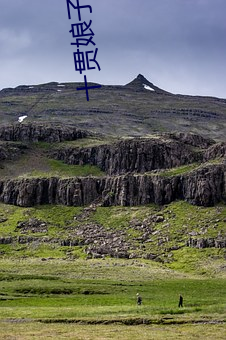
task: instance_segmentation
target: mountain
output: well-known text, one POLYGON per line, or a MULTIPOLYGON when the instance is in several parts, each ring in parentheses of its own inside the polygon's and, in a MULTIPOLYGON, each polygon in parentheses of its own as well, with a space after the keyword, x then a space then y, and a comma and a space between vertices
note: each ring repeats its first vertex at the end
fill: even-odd
POLYGON ((61 83, 53 82, 45 84, 25 86, 26 85, 0 90, 0 105, 1 125, 18 122, 19 117, 27 116, 24 121, 32 123, 55 123, 75 126, 80 129, 112 136, 130 137, 141 136, 147 136, 157 132, 191 132, 219 140, 225 140, 226 132, 226 100, 213 97, 208 97, 181 95, 172 94, 158 87, 140 74, 134 80, 125 85, 102 85, 101 88, 90 90, 90 102, 86 101, 85 93, 76 90, 82 83, 61 83))
POLYGON ((158 94, 172 94, 156 86, 152 83, 147 80, 143 75, 139 74, 134 80, 129 83, 125 85, 125 88, 137 91, 143 91, 148 90, 154 92, 158 94))
POLYGON ((14 89, 5 89, 0 92, 0 112, 1 116, 0 137, 0 235, 1 253, 3 257, 11 256, 22 257, 28 254, 54 257, 57 251, 80 257, 92 257, 143 258, 177 266, 179 256, 189 269, 190 254, 203 247, 205 263, 211 263, 211 267, 220 272, 225 254, 226 239, 225 235, 226 167, 225 159, 226 155, 226 100, 217 98, 176 95, 159 88, 139 74, 133 81, 123 86, 106 86, 90 91, 90 102, 86 101, 84 93, 75 89, 82 84, 70 83, 52 83, 30 86, 20 86, 14 89))
POLYGON ((226 257, 226 133, 226 100, 217 98, 176 95, 163 90, 139 74, 134 80, 123 86, 106 86, 90 91, 90 102, 86 101, 85 93, 75 89, 83 84, 54 82, 46 84, 25 86, 0 91, 0 262, 0 296, 3 331, 7 339, 14 322, 16 332, 23 337, 25 333, 30 337, 38 323, 42 326, 40 332, 56 335, 60 333, 58 325, 70 324, 70 334, 85 334, 77 327, 81 324, 100 327, 97 336, 113 322, 117 328, 121 322, 127 327, 122 336, 133 339, 128 330, 132 325, 149 333, 158 324, 169 328, 171 324, 180 336, 176 328, 196 323, 214 323, 214 336, 219 338, 225 319, 225 299, 224 294, 226 271, 225 261, 226 257), (183 294, 186 307, 179 310, 176 295, 183 294), (141 293, 145 305, 136 307, 136 292, 141 293))

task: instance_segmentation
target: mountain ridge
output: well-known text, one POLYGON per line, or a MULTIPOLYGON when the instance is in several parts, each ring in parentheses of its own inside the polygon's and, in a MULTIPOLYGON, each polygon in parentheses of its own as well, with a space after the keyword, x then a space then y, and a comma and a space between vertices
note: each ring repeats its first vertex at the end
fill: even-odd
POLYGON ((153 133, 160 132, 191 132, 219 140, 225 140, 226 132, 226 99, 211 97, 194 96, 173 94, 158 87, 140 74, 126 85, 104 85, 99 89, 90 90, 90 101, 87 102, 83 91, 77 91, 77 87, 83 83, 63 83, 51 82, 46 84, 21 86, 11 89, 0 90, 0 112, 1 118, 0 125, 16 123, 20 117, 28 116, 24 121, 32 123, 37 122, 73 125, 79 129, 114 136, 147 136, 153 133))
MULTIPOLYGON (((123 88, 130 89, 134 89, 137 91, 141 91, 145 90, 144 85, 150 86, 155 93, 162 94, 167 94, 175 96, 195 97, 216 99, 225 101, 226 103, 226 98, 209 95, 193 95, 182 93, 173 93, 159 87, 150 81, 143 75, 139 73, 136 77, 129 82, 125 84, 103 84, 95 82, 87 82, 88 85, 100 85, 105 88, 110 88, 125 89, 123 88)), ((38 89, 42 89, 48 91, 54 90, 58 87, 66 87, 69 89, 75 89, 79 86, 85 85, 83 82, 65 82, 49 81, 51 82, 36 84, 28 84, 26 85, 20 84, 14 87, 8 87, 0 89, 0 98, 2 95, 9 94, 18 91, 24 91, 31 90, 27 92, 32 92, 38 89)))

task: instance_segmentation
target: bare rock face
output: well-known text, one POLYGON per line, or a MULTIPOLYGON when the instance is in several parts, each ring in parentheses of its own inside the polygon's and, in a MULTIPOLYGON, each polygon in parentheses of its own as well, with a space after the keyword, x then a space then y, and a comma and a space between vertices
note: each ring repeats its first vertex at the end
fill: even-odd
POLYGON ((185 133, 178 132, 174 133, 166 133, 165 135, 170 137, 170 138, 181 142, 182 143, 186 144, 203 149, 206 149, 212 145, 216 143, 215 142, 213 139, 205 137, 205 138, 200 135, 198 135, 191 133, 185 133))
POLYGON ((172 168, 196 162, 203 162, 211 160, 217 157, 225 157, 226 153, 226 144, 222 143, 216 144, 212 139, 208 139, 194 134, 182 133, 177 133, 173 134, 165 134, 159 138, 137 139, 127 140, 108 145, 104 145, 82 148, 75 148, 71 147, 58 149, 53 152, 51 156, 56 159, 61 160, 68 164, 80 165, 87 164, 96 165, 109 175, 120 175, 130 173, 143 173, 155 170, 172 168))
POLYGON ((226 248, 226 239, 222 237, 218 237, 216 238, 202 238, 198 239, 190 238, 187 243, 186 245, 190 247, 203 249, 204 248, 208 248, 212 247, 219 248, 226 248))
POLYGON ((201 159, 201 153, 195 152, 183 143, 171 140, 143 139, 145 140, 128 140, 110 145, 103 145, 94 147, 82 148, 66 148, 55 151, 52 156, 57 159, 69 164, 90 164, 99 166, 104 171, 111 175, 131 173, 131 172, 142 173, 154 170, 155 169, 163 169, 175 167, 197 161, 201 159))
POLYGON ((0 145, 0 160, 5 160, 10 158, 11 157, 11 153, 9 152, 8 148, 2 145, 0 145))
MULTIPOLYGON (((210 206, 226 198, 226 164, 216 164, 200 167, 186 174, 168 177, 160 176, 156 170, 167 169, 213 158, 225 156, 225 144, 212 144, 212 141, 192 134, 175 134, 173 138, 169 133, 167 136, 144 139, 133 139, 121 141, 110 145, 103 145, 84 148, 62 148, 55 150, 52 156, 69 164, 87 164, 96 165, 109 175, 105 177, 87 177, 62 179, 55 177, 50 178, 12 179, 0 181, 0 202, 22 206, 31 206, 39 204, 60 204, 72 206, 83 206, 98 201, 105 206, 117 205, 128 206, 134 206, 148 204, 153 202, 160 205, 166 204, 178 199, 182 199, 197 205, 210 206)), ((0 138, 5 140, 44 141, 53 142, 84 137, 86 133, 75 129, 50 127, 25 124, 19 124, 6 128, 0 128, 0 138)), ((6 159, 10 153, 5 143, 0 150, 0 159, 6 159)))
POLYGON ((50 126, 44 125, 30 124, 26 124, 17 124, 0 127, 0 140, 7 141, 18 141, 29 142, 27 141, 36 142, 40 141, 51 142, 60 142, 68 140, 75 140, 80 138, 84 138, 92 134, 86 131, 78 130, 77 128, 68 126, 56 126, 52 125, 50 126))
POLYGON ((25 145, 21 144, 14 145, 6 143, 5 144, 4 142, 0 144, 0 161, 7 160, 13 160, 18 157, 19 154, 24 153, 24 150, 28 148, 25 145))
POLYGON ((198 171, 194 171, 183 177, 182 183, 182 197, 186 200, 194 204, 204 206, 210 206, 215 204, 221 200, 221 199, 225 199, 226 190, 225 186, 226 180, 226 165, 212 165, 199 169, 198 171))
POLYGON ((158 176, 138 175, 134 174, 97 178, 94 177, 61 179, 57 178, 28 179, 0 181, 0 202, 22 206, 32 206, 38 204, 60 204, 72 206, 78 206, 87 205, 100 199, 103 205, 108 206, 113 205, 130 206, 134 206, 146 204, 154 202, 161 205, 169 203, 174 200, 178 199, 182 199, 197 205, 208 206, 213 205, 226 197, 226 165, 220 164, 218 165, 211 165, 207 167, 199 169, 188 174, 165 178, 158 176))
POLYGON ((204 161, 207 161, 214 158, 225 157, 226 155, 226 143, 222 142, 213 145, 204 152, 204 161))

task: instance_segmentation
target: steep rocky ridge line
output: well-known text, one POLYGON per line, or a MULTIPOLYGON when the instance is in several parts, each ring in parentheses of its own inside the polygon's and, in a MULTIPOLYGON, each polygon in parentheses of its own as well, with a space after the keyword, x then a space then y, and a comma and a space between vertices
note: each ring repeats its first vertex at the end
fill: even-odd
POLYGON ((95 165, 110 175, 116 175, 134 172, 139 173, 143 173, 157 169, 164 169, 171 168, 203 160, 202 159, 202 152, 192 150, 192 148, 187 145, 175 140, 164 140, 154 138, 152 139, 125 140, 111 145, 105 145, 82 148, 62 148, 54 151, 50 156, 56 159, 61 160, 68 164, 79 165, 88 164, 95 165))
POLYGON ((17 124, 0 127, 0 140, 6 141, 39 142, 37 141, 54 142, 60 142, 74 140, 81 138, 85 138, 92 135, 91 133, 86 131, 80 130, 73 126, 56 126, 53 124, 50 126, 46 125, 34 124, 26 124, 17 124))
POLYGON ((167 204, 177 199, 182 199, 196 205, 209 206, 213 205, 222 200, 226 200, 226 165, 222 164, 210 165, 193 171, 187 174, 165 178, 157 175, 135 175, 131 174, 127 175, 96 178, 95 177, 62 179, 58 178, 41 178, 0 181, 0 201, 9 204, 24 206, 31 206, 39 204, 59 204, 73 206, 79 206, 88 205, 98 200, 102 200, 104 206, 118 205, 125 206, 135 206, 153 203, 153 202, 160 205, 167 204))
POLYGON ((83 96, 76 89, 81 83, 52 83, 27 86, 19 86, 13 89, 4 89, 0 91, 0 108, 1 120, 0 125, 16 122, 19 116, 28 115, 27 122, 43 124, 63 124, 68 125, 76 123, 79 130, 88 129, 92 132, 104 133, 116 137, 143 136, 160 131, 171 132, 176 131, 193 132, 212 137, 220 141, 225 140, 226 100, 212 97, 192 96, 171 94, 156 85, 140 74, 136 79, 126 85, 102 85, 102 90, 92 90, 92 101, 86 103, 83 96), (147 90, 148 85, 153 91, 147 90))
POLYGON ((226 143, 216 143, 214 140, 193 134, 181 133, 175 133, 173 134, 165 134, 149 138, 141 139, 129 139, 108 145, 93 146, 82 148, 67 147, 55 149, 51 154, 51 157, 63 161, 68 164, 75 165, 80 165, 89 164, 98 166, 103 171, 110 175, 120 175, 128 173, 143 173, 155 170, 168 169, 197 162, 201 163, 216 159, 225 157, 226 153, 226 143))
POLYGON ((152 83, 147 80, 142 74, 139 74, 134 80, 124 86, 124 88, 125 88, 137 91, 135 92, 143 91, 147 91, 144 87, 144 85, 149 86, 152 90, 152 94, 156 94, 171 95, 173 96, 173 94, 162 89, 158 87, 152 83))
POLYGON ((204 161, 207 161, 216 158, 222 158, 226 156, 226 143, 222 142, 213 145, 206 150, 205 151, 203 156, 204 161))
POLYGON ((167 133, 163 134, 163 138, 165 136, 171 139, 176 140, 184 144, 190 145, 196 147, 203 149, 207 149, 207 148, 216 143, 213 139, 201 136, 196 134, 190 133, 174 132, 176 133, 167 133))
MULTIPOLYGON (((73 178, 63 179, 54 177, 50 178, 37 178, 0 181, 0 200, 5 203, 23 206, 30 206, 47 203, 80 206, 87 205, 100 200, 103 205, 121 205, 125 206, 142 205, 153 202, 162 205, 177 199, 182 199, 198 205, 209 206, 214 204, 225 198, 225 169, 226 165, 224 160, 215 164, 202 166, 186 174, 168 177, 162 176, 159 170, 172 168, 196 162, 200 163, 218 157, 225 157, 226 144, 222 143, 214 144, 213 140, 190 134, 176 133, 178 134, 167 134, 150 138, 129 139, 108 145, 101 145, 82 148, 66 147, 55 148, 50 156, 70 164, 87 164, 96 165, 110 176, 99 178, 90 177, 84 178, 73 178), (152 174, 143 174, 152 171, 152 174)), ((0 130, 1 139, 32 141, 44 140, 50 142, 59 142, 65 140, 86 137, 86 133, 67 127, 56 128, 29 124, 19 124, 0 130)), ((7 159, 17 151, 18 146, 14 149, 13 144, 9 142, 0 147, 0 159, 7 159)))

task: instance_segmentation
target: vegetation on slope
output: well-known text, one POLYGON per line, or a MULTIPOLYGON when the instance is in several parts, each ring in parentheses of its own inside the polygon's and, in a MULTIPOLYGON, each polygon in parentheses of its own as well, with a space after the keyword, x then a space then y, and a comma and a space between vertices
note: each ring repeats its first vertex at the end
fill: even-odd
MULTIPOLYGON (((87 164, 85 165, 68 165, 61 161, 49 158, 49 152, 57 145, 44 142, 28 144, 28 149, 21 155, 17 158, 12 160, 3 161, 1 162, 0 173, 1 178, 34 177, 52 177, 54 176, 63 178, 67 177, 82 176, 80 177, 93 176, 103 176, 104 172, 100 170, 97 166, 87 164)), ((83 145, 81 141, 88 144, 94 140, 84 142, 83 139, 76 143, 79 145, 83 145)), ((66 145, 74 145, 76 141, 74 142, 65 142, 66 145)), ((97 143, 101 142, 97 140, 97 143)))
POLYGON ((160 208, 153 205, 138 207, 100 207, 90 210, 79 207, 52 206, 46 205, 30 208, 24 208, 0 204, 0 237, 4 238, 13 237, 13 242, 1 245, 1 256, 13 256, 17 257, 30 256, 34 257, 83 258, 87 257, 86 251, 87 247, 85 239, 91 237, 89 244, 93 247, 97 246, 105 241, 111 242, 111 237, 115 237, 122 241, 122 246, 129 244, 131 257, 149 257, 161 262, 170 268, 174 268, 185 271, 211 275, 225 276, 224 259, 225 253, 224 249, 211 248, 198 249, 187 246, 189 239, 203 239, 216 238, 220 235, 225 238, 226 207, 222 204, 215 207, 207 208, 193 206, 185 202, 179 201, 160 208), (148 241, 143 240, 144 231, 142 225, 153 216, 159 217, 159 222, 151 222, 150 227, 151 231, 148 241), (26 223, 37 220, 42 227, 28 227, 26 223), (88 236, 84 231, 89 224, 92 235, 88 236), (20 236, 26 241, 19 244, 16 240, 20 236), (74 247, 64 241, 69 240, 74 242, 74 247), (20 226, 21 220, 25 222, 25 228, 20 226), (25 240, 32 236, 31 243, 25 240), (113 236, 107 236, 109 232, 113 236))

